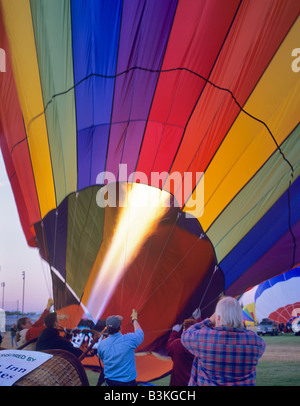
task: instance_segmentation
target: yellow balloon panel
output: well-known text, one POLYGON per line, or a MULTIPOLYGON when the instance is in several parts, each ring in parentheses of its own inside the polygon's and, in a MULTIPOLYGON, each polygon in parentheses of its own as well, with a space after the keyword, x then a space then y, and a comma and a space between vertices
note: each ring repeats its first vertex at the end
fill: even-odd
POLYGON ((41 212, 42 217, 55 207, 55 197, 47 133, 44 111, 44 107, 40 83, 39 69, 37 61, 32 21, 29 1, 5 0, 2 4, 5 24, 11 48, 12 60, 16 84, 18 91, 20 104, 22 109, 26 133, 28 138, 28 142, 41 212))
MULTIPOLYGON (((299 112, 298 108, 300 101, 300 80, 291 68, 291 50, 295 43, 300 31, 300 20, 299 18, 274 57, 270 65, 256 87, 243 109, 253 117, 241 112, 204 174, 204 207, 203 215, 198 219, 206 232, 217 217, 243 187, 255 174, 278 147, 264 124, 265 122, 275 138, 277 143, 281 144, 297 125, 299 121, 299 112)), ((203 185, 199 184, 192 197, 197 193, 197 189, 203 185)))

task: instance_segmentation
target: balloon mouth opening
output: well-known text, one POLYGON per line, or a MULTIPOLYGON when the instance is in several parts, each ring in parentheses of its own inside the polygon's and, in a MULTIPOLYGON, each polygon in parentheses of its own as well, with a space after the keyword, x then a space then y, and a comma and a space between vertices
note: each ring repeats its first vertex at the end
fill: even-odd
POLYGON ((97 275, 92 285, 92 289, 86 301, 86 306, 95 320, 100 318, 112 296, 117 285, 129 266, 135 258, 148 237, 154 232, 159 223, 169 210, 174 207, 174 200, 171 194, 163 190, 143 184, 122 182, 106 185, 99 189, 97 196, 97 204, 101 207, 116 207, 120 208, 114 231, 104 256, 101 260, 97 270, 97 275))

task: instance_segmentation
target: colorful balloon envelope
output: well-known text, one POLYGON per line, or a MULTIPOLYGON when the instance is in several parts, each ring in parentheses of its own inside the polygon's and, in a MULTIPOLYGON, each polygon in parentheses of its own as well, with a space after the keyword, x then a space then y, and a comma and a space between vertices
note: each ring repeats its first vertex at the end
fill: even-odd
POLYGON ((281 322, 285 324, 300 315, 300 266, 262 283, 257 288, 255 296, 255 306, 256 316, 259 322, 264 318, 268 318, 279 323, 281 322))

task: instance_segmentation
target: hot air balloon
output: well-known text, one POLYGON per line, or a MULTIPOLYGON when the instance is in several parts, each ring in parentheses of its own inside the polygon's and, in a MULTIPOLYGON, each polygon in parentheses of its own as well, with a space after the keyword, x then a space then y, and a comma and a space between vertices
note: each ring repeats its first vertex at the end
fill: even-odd
POLYGON ((28 244, 39 249, 41 256, 49 263, 56 307, 69 311, 75 324, 85 312, 95 321, 110 314, 130 312, 136 306, 146 338, 139 351, 162 353, 171 327, 200 308, 202 318, 211 314, 221 292, 237 296, 250 287, 287 270, 299 263, 300 213, 299 138, 300 79, 298 54, 300 27, 300 2, 292 0, 163 0, 44 0, 0 0, 0 48, 5 51, 5 73, 0 73, 0 140, 2 152, 28 244), (150 198, 161 203, 142 206, 150 198))
POLYGON ((249 304, 243 308, 243 319, 246 323, 247 326, 254 326, 256 322, 255 311, 254 304, 249 304))
POLYGON ((285 324, 292 319, 300 315, 300 267, 298 267, 268 280, 260 284, 257 289, 255 296, 255 302, 256 316, 260 322, 263 318, 268 318, 279 323, 281 322, 285 324))

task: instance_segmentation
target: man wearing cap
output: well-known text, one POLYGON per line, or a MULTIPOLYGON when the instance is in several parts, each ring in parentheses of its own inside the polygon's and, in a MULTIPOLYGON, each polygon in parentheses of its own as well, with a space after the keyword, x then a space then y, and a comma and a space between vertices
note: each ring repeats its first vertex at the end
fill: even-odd
POLYGON ((106 325, 109 336, 100 342, 98 348, 98 357, 102 360, 104 367, 104 375, 107 386, 137 386, 136 379, 135 381, 137 375, 135 361, 135 349, 143 342, 144 334, 138 322, 136 309, 132 311, 131 318, 134 329, 134 333, 122 334, 120 331, 122 316, 111 316, 107 318, 106 325))

